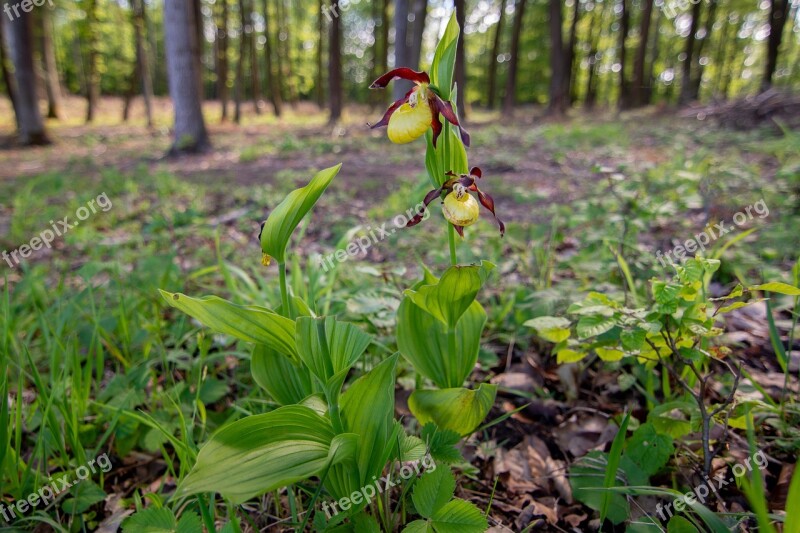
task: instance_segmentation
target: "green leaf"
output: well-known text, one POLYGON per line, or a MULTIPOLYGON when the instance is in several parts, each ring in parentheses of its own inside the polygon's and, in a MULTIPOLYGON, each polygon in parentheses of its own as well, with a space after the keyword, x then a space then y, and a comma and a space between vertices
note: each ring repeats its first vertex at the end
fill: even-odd
POLYGON ((297 319, 296 344, 299 357, 310 370, 324 385, 332 381, 337 381, 331 394, 338 394, 341 384, 347 372, 363 353, 371 342, 372 337, 353 324, 337 321, 332 317, 319 318, 301 317, 297 319))
POLYGON ((415 289, 406 289, 405 294, 419 307, 447 326, 448 331, 454 328, 461 317, 471 305, 490 272, 495 266, 491 263, 482 260, 481 265, 465 266, 453 266, 448 269, 437 283, 432 285, 423 285, 415 289))
POLYGON ((281 316, 266 308, 255 306, 240 306, 215 296, 208 296, 201 298, 193 298, 180 293, 171 293, 161 290, 161 294, 170 305, 193 317, 207 327, 247 342, 265 345, 285 355, 296 358, 297 354, 295 346, 295 325, 293 321, 281 316))
POLYGON ((616 319, 613 317, 609 317, 598 315, 594 315, 592 316, 582 316, 579 320, 576 327, 576 331, 580 339, 584 339, 600 335, 608 331, 614 327, 616 323, 616 319))
POLYGON ((455 388, 435 390, 414 390, 409 399, 409 407, 411 411, 422 425, 433 422, 440 428, 452 430, 460 435, 465 436, 473 432, 486 417, 494 402, 497 389, 496 385, 482 384, 475 390, 460 388, 455 388))
MULTIPOLYGON (((626 413, 618 432, 612 442, 608 457, 608 465, 605 472, 603 486, 606 490, 617 485, 616 481, 617 473, 622 454, 623 447, 627 436, 627 428, 631 417, 630 413, 626 413)), ((600 510, 600 521, 602 525, 608 515, 610 504, 611 506, 612 493, 608 491, 604 492, 600 510)))
POLYGON ((295 361, 261 344, 256 344, 253 350, 251 358, 251 372, 256 383, 268 392, 271 397, 280 405, 288 405, 300 403, 304 399, 315 392, 308 369, 295 361))
POLYGON ((667 435, 657 433, 655 426, 651 423, 644 423, 635 431, 626 444, 626 455, 648 476, 654 475, 665 466, 674 452, 672 438, 667 435))
POLYGON ((291 192, 270 214, 264 225, 261 234, 261 245, 264 253, 274 258, 279 263, 286 263, 286 248, 293 232, 305 216, 314 206, 341 168, 342 164, 323 170, 313 177, 306 186, 291 192))
POLYGON ((597 354, 600 359, 606 362, 612 362, 621 360, 625 356, 624 352, 620 351, 619 349, 602 347, 597 347, 595 350, 597 354))
POLYGON ((456 354, 451 354, 448 347, 448 333, 445 325, 417 306, 409 298, 403 298, 397 312, 397 338, 398 348, 404 358, 412 364, 415 370, 432 381, 440 388, 460 387, 471 373, 478 358, 481 336, 488 317, 480 303, 474 301, 463 315, 456 326, 456 354))
POLYGON ((72 497, 65 499, 61 505, 62 510, 68 514, 73 515, 84 513, 97 503, 104 501, 107 495, 100 486, 90 480, 86 480, 74 486, 69 490, 72 497))
POLYGON ((558 343, 568 339, 570 336, 570 321, 561 317, 541 316, 527 321, 523 324, 524 326, 534 328, 539 336, 549 342, 558 343))
POLYGON ((656 302, 662 305, 668 305, 672 304, 676 301, 681 288, 679 285, 668 283, 658 280, 654 280, 652 283, 653 296, 656 302))
POLYGON ((638 328, 631 331, 622 331, 620 334, 620 339, 623 347, 630 351, 637 351, 641 349, 645 341, 647 332, 638 328))
POLYGON ((800 502, 800 467, 798 467, 796 462, 794 469, 794 472, 790 484, 788 494, 786 500, 787 503, 786 508, 787 513, 784 525, 784 532, 800 531, 800 512, 793 510, 790 513, 788 502, 800 502))
POLYGON ((452 464, 463 460, 463 457, 457 446, 461 439, 460 435, 456 432, 451 430, 441 429, 432 423, 424 424, 420 434, 421 439, 426 445, 430 455, 437 463, 452 464))
POLYGON ((460 499, 456 499, 451 501, 438 511, 431 520, 431 524, 436 533, 484 533, 488 528, 488 524, 486 519, 479 509, 471 503, 460 499))
POLYGON ((588 353, 565 348, 558 351, 557 354, 557 363, 560 364, 574 363, 580 361, 586 357, 588 353))
POLYGON ((295 405, 282 407, 269 413, 250 416, 222 427, 200 450, 196 464, 176 492, 182 496, 205 492, 218 492, 237 505, 251 498, 318 474, 331 462, 331 453, 335 452, 335 461, 343 460, 341 453, 342 440, 348 440, 347 436, 340 435, 335 437, 330 422, 308 407, 295 405))
MULTIPOLYGON (((596 450, 590 452, 585 456, 579 459, 570 467, 569 476, 569 481, 572 488, 574 497, 596 511, 600 511, 603 506, 608 489, 604 490, 605 473, 608 469, 608 455, 596 450)), ((625 497, 612 491, 607 508, 607 518, 616 524, 622 523, 630 516, 630 507, 625 497)))
POLYGON ((460 28, 457 22, 455 12, 453 12, 445 31, 437 46, 432 64, 430 76, 431 78, 431 84, 437 87, 440 95, 445 100, 450 100, 455 66, 456 51, 460 32, 460 28))
POLYGON ((762 284, 749 287, 748 290, 753 291, 757 290, 793 296, 800 296, 800 288, 798 288, 788 284, 780 282, 769 282, 771 283, 762 284))
POLYGON ((447 467, 440 467, 432 472, 428 471, 417 482, 414 487, 412 498, 415 508, 420 515, 426 518, 431 518, 450 501, 453 497, 456 485, 455 478, 447 467))
POLYGON ((379 476, 388 458, 391 437, 394 428, 395 388, 395 371, 399 355, 395 354, 385 360, 368 373, 356 380, 342 396, 340 401, 343 420, 346 430, 360 436, 356 458, 360 483, 356 489, 372 482, 373 476, 379 476))
POLYGON ((140 511, 123 521, 122 526, 123 533, 195 533, 203 530, 199 516, 195 513, 186 511, 178 522, 173 512, 169 509, 152 507, 147 509, 140 511))
POLYGON ((433 531, 426 520, 416 520, 406 525, 402 532, 405 533, 432 533, 433 531))
POLYGON ((667 533, 698 533, 698 529, 688 520, 680 516, 677 515, 672 517, 668 523, 667 528, 667 533))

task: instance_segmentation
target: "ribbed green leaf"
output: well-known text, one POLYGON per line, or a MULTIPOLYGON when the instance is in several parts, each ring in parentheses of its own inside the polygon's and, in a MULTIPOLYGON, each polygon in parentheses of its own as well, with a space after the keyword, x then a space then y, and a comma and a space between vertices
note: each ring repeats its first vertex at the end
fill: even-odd
POLYGON ((255 382, 267 391, 274 400, 281 405, 288 405, 300 403, 304 399, 315 392, 308 369, 299 363, 262 344, 256 344, 253 350, 251 358, 251 372, 255 382))
POLYGON ((291 320, 281 316, 266 308, 255 306, 240 306, 215 296, 208 296, 201 298, 194 298, 178 293, 171 293, 161 290, 161 294, 170 305, 186 313, 213 330, 232 336, 244 341, 265 345, 287 356, 296 357, 295 338, 295 323, 291 320))
POLYGON ((329 463, 343 461, 347 456, 346 451, 354 452, 355 437, 351 435, 335 436, 329 420, 321 416, 308 407, 294 405, 282 407, 272 412, 248 417, 223 427, 201 448, 195 465, 178 489, 178 494, 184 496, 204 492, 217 492, 237 504, 264 493, 319 474, 329 463))
POLYGON ((327 383, 335 376, 340 375, 343 380, 347 372, 364 352, 371 341, 372 337, 353 324, 337 321, 332 317, 313 318, 309 317, 301 317, 297 319, 296 343, 299 357, 310 370, 323 384, 327 383))
POLYGON ((495 266, 491 263, 482 260, 481 265, 449 267, 437 284, 419 286, 416 290, 412 289, 406 290, 405 294, 419 307, 447 326, 448 330, 452 330, 458 321, 471 305, 490 272, 495 266))
POLYGON ((451 89, 453 82, 455 64, 456 52, 460 32, 460 28, 457 22, 455 12, 453 12, 444 34, 440 40, 436 49, 431 69, 431 81, 433 85, 437 87, 443 99, 449 100, 451 96, 451 89))
POLYGON ((262 229, 261 236, 261 244, 263 252, 272 257, 279 263, 286 263, 286 248, 293 232, 305 216, 314 206, 341 168, 341 164, 319 172, 305 187, 293 191, 271 212, 262 229))
POLYGON ((757 290, 771 292, 785 295, 796 296, 800 296, 800 288, 798 288, 788 284, 780 282, 771 282, 766 284, 756 285, 748 288, 752 291, 757 290))
POLYGON ((456 499, 451 501, 438 511, 431 521, 433 528, 436 533, 484 533, 488 528, 488 524, 486 518, 476 506, 469 502, 460 499, 456 499))
POLYGON ((143 510, 126 519, 122 524, 123 533, 195 533, 202 530, 202 525, 199 517, 196 513, 190 512, 184 513, 179 522, 172 511, 166 508, 158 508, 152 507, 143 510))
POLYGON ((414 390, 409 399, 409 407, 422 426, 432 421, 440 428, 452 430, 463 436, 468 435, 477 428, 486 417, 494 402, 497 389, 496 385, 482 384, 475 390, 456 388, 436 390, 414 390))
POLYGON ((448 467, 440 467, 432 472, 426 472, 417 482, 414 487, 412 498, 414 506, 419 514, 426 518, 431 518, 450 501, 453 497, 456 485, 455 479, 448 467))

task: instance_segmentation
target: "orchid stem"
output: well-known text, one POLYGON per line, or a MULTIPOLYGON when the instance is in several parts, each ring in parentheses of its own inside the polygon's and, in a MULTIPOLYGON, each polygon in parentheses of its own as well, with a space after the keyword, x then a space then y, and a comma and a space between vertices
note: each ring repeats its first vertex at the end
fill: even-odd
POLYGON ((448 230, 449 244, 451 264, 452 266, 456 266, 458 263, 456 248, 455 228, 450 224, 448 224, 448 230))
POLYGON ((289 317, 290 313, 288 293, 287 285, 286 272, 286 267, 285 263, 279 263, 279 278, 280 282, 281 298, 282 308, 284 316, 289 317))

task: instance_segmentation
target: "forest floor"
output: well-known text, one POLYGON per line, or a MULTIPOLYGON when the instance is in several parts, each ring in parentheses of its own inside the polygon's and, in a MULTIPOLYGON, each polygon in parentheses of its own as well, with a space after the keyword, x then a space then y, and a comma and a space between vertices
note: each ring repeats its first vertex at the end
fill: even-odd
MULTIPOLYGON (((99 404, 118 405, 122 393, 136 397, 124 407, 148 414, 172 432, 181 427, 172 398, 181 398, 183 412, 193 413, 194 398, 180 395, 196 371, 197 327, 165 309, 155 289, 226 296, 247 304, 277 302, 276 271, 262 268, 257 236, 259 224, 282 197, 321 169, 342 162, 344 167, 297 238, 298 262, 290 267, 295 292, 303 291, 303 278, 324 287, 328 309, 366 326, 382 345, 394 351, 394 314, 404 289, 420 277, 421 263, 434 268, 447 263, 447 242, 432 220, 415 228, 398 230, 333 272, 311 274, 321 260, 351 239, 355 228, 378 227, 420 202, 428 190, 422 142, 391 146, 383 131, 370 131, 365 123, 377 120, 383 110, 350 109, 342 124, 332 129, 316 107, 304 103, 278 120, 266 109, 258 116, 247 103, 242 124, 218 123, 218 104, 205 104, 213 150, 203 155, 165 158, 170 141, 168 104, 158 100, 155 128, 145 128, 138 100, 130 124, 120 124, 121 101, 104 98, 96 124, 82 125, 83 101, 69 98, 65 122, 49 124, 54 145, 26 150, 7 145, 12 131, 8 102, 0 103, 0 250, 13 250, 104 193, 110 205, 12 269, 4 263, 0 286, 11 289, 3 306, 3 343, 16 367, 28 356, 40 371, 49 398, 82 421, 79 440, 87 453, 110 449, 115 468, 97 486, 96 497, 53 507, 17 527, 46 529, 46 516, 69 528, 110 530, 132 511, 136 489, 168 496, 176 479, 162 452, 175 458, 165 440, 133 417, 107 435, 112 420, 99 404), (88 380, 71 384, 85 393, 79 400, 58 385, 60 360, 84 360, 88 380)), ((489 418, 500 421, 471 438, 465 447, 459 494, 487 510, 496 531, 597 529, 597 514, 574 496, 566 471, 593 450, 609 450, 626 407, 643 424, 653 409, 633 367, 594 360, 558 366, 548 344, 535 337, 524 322, 541 315, 559 316, 590 291, 624 295, 625 277, 614 251, 621 249, 640 293, 648 293, 648 279, 671 274, 654 255, 762 201, 765 208, 707 250, 723 261, 708 290, 716 297, 736 286, 780 280, 795 285, 800 244, 800 133, 768 126, 738 133, 664 109, 574 115, 562 120, 545 120, 536 109, 520 109, 513 123, 477 109, 467 121, 473 140, 469 163, 483 168, 482 189, 490 193, 509 230, 502 240, 488 217, 469 229, 459 251, 463 264, 485 259, 497 264, 497 271, 479 297, 490 316, 474 378, 500 384, 500 396, 489 418)), ((797 346, 790 350, 789 372, 782 372, 775 355, 765 302, 729 314, 724 341, 749 371, 740 396, 764 403, 797 404, 797 346)), ((206 370, 211 377, 201 399, 209 420, 192 437, 200 443, 235 407, 253 411, 263 396, 249 377, 247 358, 234 342, 217 336, 206 370)), ((771 459, 765 474, 770 506, 781 511, 800 440, 796 422, 763 418, 757 444, 771 459)), ((53 444, 58 431, 38 413, 43 396, 30 372, 24 377, 25 425, 17 452, 27 461, 45 450, 51 454, 42 472, 75 463, 53 444)), ((693 487, 697 481, 698 434, 693 430, 677 438, 668 466, 648 481, 655 487, 693 487)), ((706 505, 746 528, 748 503, 739 489, 732 485, 706 505)), ((251 527, 275 528, 286 507, 265 501, 244 513, 251 527)), ((784 342, 791 338, 793 299, 778 298, 773 301, 775 331, 784 342)), ((651 530, 636 522, 655 513, 654 496, 626 496, 632 518, 629 531, 651 530)), ((746 432, 736 429, 715 468, 741 460, 749 453, 746 432)), ((397 412, 405 416, 413 377, 408 366, 400 373, 397 412)), ((709 395, 722 398, 733 377, 721 374, 709 395)))

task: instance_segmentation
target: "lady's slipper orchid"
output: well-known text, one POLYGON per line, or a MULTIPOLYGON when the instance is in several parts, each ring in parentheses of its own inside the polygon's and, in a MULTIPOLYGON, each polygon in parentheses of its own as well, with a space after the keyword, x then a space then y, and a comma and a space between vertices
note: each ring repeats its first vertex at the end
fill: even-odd
MULTIPOLYGON (((426 207, 435 199, 444 196, 443 202, 443 213, 445 217, 463 238, 463 228, 475 223, 479 217, 479 211, 478 202, 468 191, 476 192, 481 205, 490 211, 499 225, 501 236, 505 233, 505 224, 496 216, 493 198, 477 188, 477 182, 482 176, 481 168, 475 167, 468 174, 456 175, 451 171, 446 174, 452 177, 441 187, 431 191, 425 196, 424 203, 426 207)), ((425 214, 425 209, 409 221, 406 226, 410 227, 418 224, 422 221, 425 214)))
POLYGON ((404 144, 412 142, 426 133, 429 127, 433 127, 433 142, 434 148, 443 128, 439 115, 443 115, 447 121, 459 128, 462 141, 467 148, 470 143, 470 136, 461 126, 457 116, 450 102, 445 102, 430 85, 429 75, 425 72, 418 72, 405 67, 392 70, 379 78, 369 87, 373 89, 382 89, 387 87, 390 82, 396 79, 402 79, 411 81, 417 84, 403 98, 397 101, 389 107, 381 121, 369 127, 374 128, 386 126, 389 139, 396 144, 404 144))

